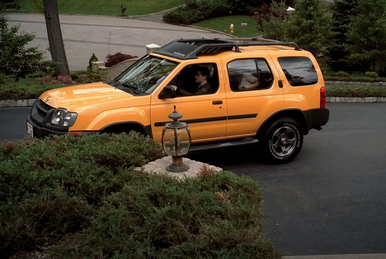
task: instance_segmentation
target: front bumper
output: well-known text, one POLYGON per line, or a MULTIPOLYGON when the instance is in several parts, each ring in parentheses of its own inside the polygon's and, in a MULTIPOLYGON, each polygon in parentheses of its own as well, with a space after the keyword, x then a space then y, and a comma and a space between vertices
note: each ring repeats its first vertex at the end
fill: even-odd
POLYGON ((34 103, 31 109, 30 113, 27 118, 26 121, 27 134, 33 137, 41 138, 45 137, 49 135, 59 135, 68 134, 70 128, 58 127, 50 125, 50 122, 54 108, 46 104, 38 98, 34 103))
POLYGON ((68 134, 68 131, 59 131, 51 129, 46 128, 39 125, 33 121, 30 116, 27 117, 26 124, 27 134, 33 137, 42 138, 51 135, 61 135, 68 134))

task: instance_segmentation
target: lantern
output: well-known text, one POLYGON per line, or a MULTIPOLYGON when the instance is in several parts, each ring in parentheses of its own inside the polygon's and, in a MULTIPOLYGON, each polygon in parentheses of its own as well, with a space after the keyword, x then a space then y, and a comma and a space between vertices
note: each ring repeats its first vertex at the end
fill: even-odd
POLYGON ((191 143, 191 138, 189 129, 187 123, 177 121, 183 116, 176 111, 176 106, 174 106, 174 111, 168 117, 174 121, 172 122, 166 123, 162 133, 162 145, 163 149, 168 155, 172 156, 172 164, 171 164, 165 168, 171 172, 181 172, 189 170, 189 166, 183 163, 183 155, 186 155, 189 151, 191 143))

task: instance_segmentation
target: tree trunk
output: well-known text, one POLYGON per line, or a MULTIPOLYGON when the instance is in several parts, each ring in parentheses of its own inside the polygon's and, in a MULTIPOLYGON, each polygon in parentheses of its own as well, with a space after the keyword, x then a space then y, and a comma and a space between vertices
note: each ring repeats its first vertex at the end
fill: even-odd
POLYGON ((52 60, 56 63, 55 70, 56 75, 60 75, 65 76, 70 74, 69 69, 65 51, 63 41, 58 12, 57 0, 44 0, 44 12, 46 23, 48 37, 50 49, 52 60))

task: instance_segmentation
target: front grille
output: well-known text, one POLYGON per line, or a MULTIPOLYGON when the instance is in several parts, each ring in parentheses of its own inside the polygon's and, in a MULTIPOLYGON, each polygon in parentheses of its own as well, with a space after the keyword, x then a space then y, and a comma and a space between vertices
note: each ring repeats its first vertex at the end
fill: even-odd
POLYGON ((45 103, 40 99, 39 100, 36 104, 37 110, 40 116, 45 117, 49 110, 53 109, 54 108, 45 103))

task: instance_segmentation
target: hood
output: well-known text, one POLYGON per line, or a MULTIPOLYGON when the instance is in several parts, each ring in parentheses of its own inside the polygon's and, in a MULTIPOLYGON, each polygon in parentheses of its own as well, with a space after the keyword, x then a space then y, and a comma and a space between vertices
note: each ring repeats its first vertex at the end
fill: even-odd
POLYGON ((40 96, 41 100, 52 107, 57 108, 65 108, 69 110, 72 110, 76 108, 89 106, 98 105, 105 103, 115 102, 116 103, 124 100, 126 101, 135 97, 130 94, 116 88, 108 84, 101 82, 97 82, 95 83, 65 87, 47 91, 40 96))

